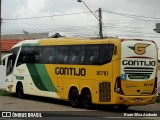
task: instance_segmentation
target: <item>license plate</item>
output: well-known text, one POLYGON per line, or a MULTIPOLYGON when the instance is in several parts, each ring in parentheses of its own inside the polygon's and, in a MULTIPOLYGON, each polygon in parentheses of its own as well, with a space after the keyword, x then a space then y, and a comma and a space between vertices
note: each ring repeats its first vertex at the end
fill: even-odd
POLYGON ((136 97, 135 102, 141 102, 142 99, 141 98, 137 98, 136 97))

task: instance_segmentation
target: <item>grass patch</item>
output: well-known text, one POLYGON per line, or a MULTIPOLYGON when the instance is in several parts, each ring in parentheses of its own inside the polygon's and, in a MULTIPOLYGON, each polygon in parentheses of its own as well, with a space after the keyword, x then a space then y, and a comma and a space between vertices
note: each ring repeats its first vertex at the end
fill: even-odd
POLYGON ((0 89, 0 96, 14 96, 14 93, 7 92, 6 90, 2 89, 0 89))

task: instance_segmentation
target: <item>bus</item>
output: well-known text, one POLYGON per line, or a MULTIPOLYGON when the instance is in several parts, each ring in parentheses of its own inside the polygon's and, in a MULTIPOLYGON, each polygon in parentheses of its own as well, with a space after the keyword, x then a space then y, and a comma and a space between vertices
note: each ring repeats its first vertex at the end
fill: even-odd
POLYGON ((56 39, 52 38, 46 38, 48 39, 30 40, 22 41, 12 47, 11 52, 3 60, 3 64, 6 65, 6 81, 7 91, 15 93, 18 97, 23 98, 25 94, 39 96, 49 97, 69 101, 72 107, 79 107, 80 104, 85 108, 90 108, 93 104, 118 106, 120 108, 125 109, 130 106, 151 104, 155 103, 157 90, 158 60, 157 47, 154 41, 134 39, 121 39, 115 38, 109 39, 99 39, 95 40, 75 38, 60 38, 56 39))

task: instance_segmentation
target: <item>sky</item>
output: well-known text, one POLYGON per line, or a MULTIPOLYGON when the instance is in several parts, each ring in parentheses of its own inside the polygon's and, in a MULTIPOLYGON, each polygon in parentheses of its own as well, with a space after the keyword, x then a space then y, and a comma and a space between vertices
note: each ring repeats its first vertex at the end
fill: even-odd
POLYGON ((57 32, 68 37, 97 37, 99 34, 99 25, 98 21, 87 8, 83 3, 84 1, 97 17, 98 14, 97 9, 102 8, 103 35, 106 37, 131 38, 155 40, 160 50, 160 33, 156 33, 153 29, 155 29, 155 24, 160 22, 160 0, 83 0, 83 2, 77 2, 77 0, 2 0, 2 34, 23 34, 23 31, 26 31, 30 33, 36 33, 47 32, 51 35, 57 32), (38 17, 40 18, 33 18, 38 17))

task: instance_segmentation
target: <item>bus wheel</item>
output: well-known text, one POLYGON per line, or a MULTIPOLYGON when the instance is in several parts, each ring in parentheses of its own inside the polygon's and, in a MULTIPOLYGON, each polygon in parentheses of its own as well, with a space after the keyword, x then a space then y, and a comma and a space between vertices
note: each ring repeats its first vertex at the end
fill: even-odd
POLYGON ((82 94, 82 103, 84 107, 85 108, 89 109, 89 108, 93 107, 92 106, 91 94, 90 90, 85 90, 82 94))
POLYGON ((74 107, 79 107, 79 101, 80 103, 78 91, 77 89, 72 89, 69 94, 69 98, 71 106, 74 107))
POLYGON ((120 105, 119 104, 118 109, 123 110, 127 110, 129 106, 124 105, 120 105))
POLYGON ((23 86, 21 82, 17 84, 16 91, 16 95, 20 98, 24 98, 23 86))

